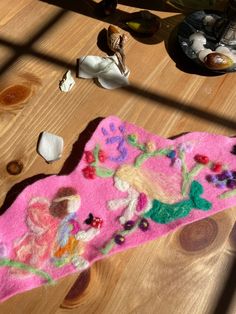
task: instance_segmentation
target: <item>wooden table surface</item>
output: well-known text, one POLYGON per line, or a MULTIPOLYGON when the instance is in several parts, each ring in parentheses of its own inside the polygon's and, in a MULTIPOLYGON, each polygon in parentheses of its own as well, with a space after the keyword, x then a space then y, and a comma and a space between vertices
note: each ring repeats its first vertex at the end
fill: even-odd
MULTIPOLYGON (((91 121, 99 117, 114 115, 145 128, 149 131, 167 138, 186 132, 197 131, 204 131, 231 136, 236 134, 236 74, 213 76, 204 75, 181 56, 179 49, 170 45, 176 27, 185 17, 179 12, 158 11, 158 3, 154 12, 162 18, 162 28, 151 40, 139 40, 129 35, 126 47, 127 64, 131 71, 129 87, 110 91, 100 88, 90 80, 76 79, 76 84, 70 93, 61 93, 58 84, 66 70, 71 69, 75 78, 76 59, 84 55, 103 55, 101 40, 104 30, 111 24, 117 25, 121 16, 139 9, 125 5, 130 1, 122 1, 116 14, 112 17, 102 20, 95 17, 93 10, 94 2, 89 0, 66 1, 46 0, 39 1, 27 0, 0 0, 0 150, 1 214, 5 211, 19 192, 28 184, 46 175, 60 173, 69 174, 78 161, 81 149, 79 136, 91 121), (39 133, 45 130, 63 136, 65 143, 65 147, 62 158, 53 164, 48 164, 35 152, 39 133), (11 160, 20 160, 24 166, 23 170, 17 177, 7 173, 6 166, 11 160), (15 89, 13 98, 7 103, 2 90, 11 86, 15 89), (24 90, 17 90, 17 85, 24 85, 24 90), (18 100, 18 104, 10 103, 18 100)), ((227 307, 227 298, 220 297, 230 294, 223 291, 234 259, 236 247, 236 229, 235 224, 236 208, 232 208, 172 233, 167 236, 136 248, 103 260, 93 265, 91 269, 81 275, 77 288, 79 295, 77 308, 69 310, 60 306, 64 298, 77 278, 78 274, 66 277, 51 287, 46 286, 15 296, 0 305, 0 313, 41 314, 54 313, 58 314, 75 313, 124 314, 129 313, 192 314, 213 313, 219 299, 224 302, 224 306, 219 302, 220 313, 236 313, 236 298, 232 298, 234 303, 227 307)))

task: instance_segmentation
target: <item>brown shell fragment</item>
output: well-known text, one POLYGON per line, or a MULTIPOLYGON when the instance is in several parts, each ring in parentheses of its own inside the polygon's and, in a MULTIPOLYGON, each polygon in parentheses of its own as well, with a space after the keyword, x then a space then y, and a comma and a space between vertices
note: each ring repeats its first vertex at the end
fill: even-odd
POLYGON ((108 27, 107 34, 107 42, 110 50, 114 52, 122 48, 121 45, 121 35, 119 31, 115 26, 111 25, 108 27))
POLYGON ((115 26, 111 25, 108 27, 107 34, 107 43, 110 50, 114 52, 118 59, 119 60, 121 73, 125 73, 126 71, 125 60, 124 45, 127 40, 127 36, 125 34, 121 34, 118 29, 115 26))
POLYGON ((203 60, 206 67, 212 70, 224 70, 230 68, 234 63, 232 59, 226 55, 225 54, 213 52, 214 53, 209 53, 203 60))

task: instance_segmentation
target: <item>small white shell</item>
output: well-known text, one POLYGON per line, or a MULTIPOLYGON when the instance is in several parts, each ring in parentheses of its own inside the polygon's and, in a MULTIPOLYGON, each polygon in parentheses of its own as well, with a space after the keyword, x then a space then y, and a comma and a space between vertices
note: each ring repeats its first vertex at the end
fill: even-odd
POLYGON ((189 38, 190 41, 194 41, 196 40, 204 44, 206 44, 206 39, 204 35, 202 35, 204 34, 200 32, 196 32, 192 34, 191 34, 189 38))
POLYGON ((203 24, 206 26, 212 27, 215 23, 216 22, 216 18, 211 15, 206 15, 203 20, 203 24))
POLYGON ((205 50, 201 50, 198 55, 199 59, 203 62, 205 57, 210 53, 214 52, 210 49, 203 49, 205 50))
POLYGON ((220 53, 224 54, 230 58, 234 61, 235 64, 236 62, 236 54, 231 50, 227 47, 225 46, 220 46, 218 47, 217 47, 215 51, 220 53))
POLYGON ((78 76, 82 78, 97 78, 101 86, 107 89, 113 89, 121 87, 129 84, 128 80, 129 70, 124 75, 120 72, 118 60, 116 56, 109 57, 89 56, 84 56, 79 59, 79 71, 78 76))
POLYGON ((74 86, 75 82, 71 74, 71 72, 69 69, 64 75, 61 81, 60 82, 59 87, 62 92, 69 92, 72 88, 74 86))
POLYGON ((38 145, 37 150, 40 155, 49 163, 57 160, 61 157, 64 145, 64 141, 63 138, 51 133, 46 132, 42 132, 40 136, 38 145))
POLYGON ((228 47, 224 46, 218 46, 215 51, 221 53, 225 54, 230 53, 230 51, 228 47))
POLYGON ((204 35, 200 32, 196 32, 192 34, 189 38, 189 39, 192 43, 191 47, 195 53, 199 53, 200 51, 205 49, 204 45, 206 44, 206 39, 204 35))

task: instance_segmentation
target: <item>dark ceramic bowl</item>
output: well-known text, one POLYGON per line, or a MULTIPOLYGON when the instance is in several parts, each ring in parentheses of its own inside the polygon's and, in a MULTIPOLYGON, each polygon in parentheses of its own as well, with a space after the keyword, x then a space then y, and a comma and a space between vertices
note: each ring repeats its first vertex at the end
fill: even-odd
MULTIPOLYGON (((206 68, 204 64, 198 57, 194 50, 192 48, 192 43, 189 37, 194 33, 198 31, 202 32, 206 39, 206 43, 205 48, 211 49, 213 52, 219 46, 219 42, 225 28, 228 23, 228 20, 222 12, 214 11, 196 11, 186 17, 183 22, 179 25, 178 32, 178 40, 181 47, 185 55, 196 63, 200 66, 206 68), (213 26, 206 26, 204 22, 204 18, 210 15, 216 20, 213 26)), ((227 69, 221 70, 212 70, 208 69, 209 71, 219 73, 233 72, 236 71, 236 64, 233 64, 233 66, 227 69)), ((236 45, 234 46, 230 46, 231 49, 236 50, 236 45)))

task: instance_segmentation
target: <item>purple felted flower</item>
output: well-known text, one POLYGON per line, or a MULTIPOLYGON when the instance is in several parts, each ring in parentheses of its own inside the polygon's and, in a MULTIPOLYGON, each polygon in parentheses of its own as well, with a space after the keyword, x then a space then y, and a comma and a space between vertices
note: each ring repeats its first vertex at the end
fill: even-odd
POLYGON ((193 145, 189 142, 185 143, 183 143, 178 146, 178 147, 180 151, 188 153, 192 151, 193 149, 193 145))
POLYGON ((7 255, 7 248, 5 244, 1 242, 0 243, 0 258, 6 257, 7 255))
POLYGON ((181 169, 182 165, 182 161, 178 158, 175 158, 173 165, 176 169, 181 169))

